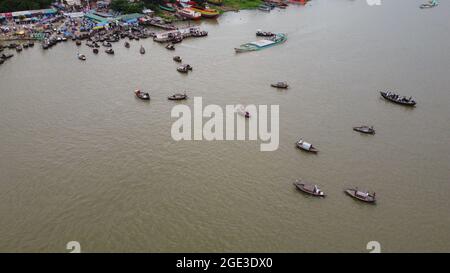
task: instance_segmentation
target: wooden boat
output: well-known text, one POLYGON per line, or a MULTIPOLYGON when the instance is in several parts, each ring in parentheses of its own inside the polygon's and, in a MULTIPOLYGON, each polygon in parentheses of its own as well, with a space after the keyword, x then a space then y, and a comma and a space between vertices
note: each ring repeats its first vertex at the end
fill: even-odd
POLYGON ((82 42, 80 40, 76 40, 76 44, 77 46, 81 46, 82 42))
POLYGON ((272 83, 271 86, 277 88, 286 89, 288 88, 288 84, 285 82, 279 82, 275 83, 272 83))
POLYGON ((34 47, 34 41, 33 43, 32 41, 28 43, 29 48, 30 47, 34 47))
POLYGON ((181 93, 177 93, 173 95, 168 97, 168 100, 186 100, 187 98, 187 97, 186 93, 182 94, 181 93))
POLYGON ((425 3, 421 5, 420 6, 421 9, 432 8, 437 6, 438 4, 436 0, 431 0, 433 1, 429 1, 428 3, 425 3))
POLYGON ((175 50, 175 46, 171 43, 168 44, 164 47, 169 50, 175 50))
POLYGON ((271 7, 264 4, 263 4, 259 6, 258 9, 259 10, 267 12, 269 12, 273 9, 271 7))
POLYGON ((18 45, 16 48, 17 53, 18 52, 21 52, 23 49, 21 45, 18 45))
POLYGON ((371 193, 363 191, 358 190, 358 188, 350 188, 344 190, 346 194, 358 200, 369 203, 375 203, 376 201, 376 193, 371 193))
POLYGON ((271 32, 265 32, 261 30, 257 30, 256 32, 256 36, 263 37, 270 37, 275 36, 275 34, 271 32))
POLYGON ((375 134, 375 130, 374 130, 373 126, 364 126, 366 125, 363 126, 353 127, 353 130, 361 133, 368 134, 373 134, 371 135, 375 134))
POLYGON ((159 5, 159 8, 163 10, 171 12, 175 12, 176 11, 175 8, 167 6, 168 5, 161 5, 163 4, 159 5))
POLYGON ((404 96, 400 96, 394 93, 389 91, 390 92, 380 92, 381 96, 387 100, 397 104, 408 106, 414 106, 416 105, 416 101, 411 97, 407 98, 404 96))
POLYGON ((193 10, 189 8, 185 8, 178 10, 178 14, 183 18, 191 20, 197 20, 201 18, 202 16, 203 15, 199 12, 193 10))
POLYGON ((143 92, 140 90, 135 90, 134 92, 136 96, 137 97, 142 100, 150 100, 150 98, 149 93, 143 92))
POLYGON ((29 46, 29 44, 27 43, 25 43, 21 46, 25 49, 27 49, 29 46))
POLYGON ((314 153, 318 153, 318 149, 317 149, 311 144, 307 142, 303 141, 303 139, 300 139, 296 144, 298 148, 308 152, 314 153))
POLYGON ((86 60, 86 56, 83 54, 78 53, 77 56, 79 60, 85 61, 86 60))
POLYGON ((130 48, 130 43, 129 42, 125 42, 124 46, 126 47, 124 48, 130 48))
POLYGON ((311 184, 301 180, 302 179, 297 179, 293 184, 301 191, 310 195, 318 197, 324 197, 326 196, 323 191, 321 191, 317 185, 311 184))
POLYGON ((112 54, 110 55, 114 54, 114 50, 111 48, 109 48, 104 51, 108 54, 112 54))
POLYGON ((0 57, 1 59, 5 60, 13 57, 15 55, 11 54, 2 54, 0 57))
POLYGON ((140 54, 145 54, 145 49, 142 45, 140 48, 140 54))
POLYGON ((102 45, 105 47, 112 47, 112 44, 109 42, 104 41, 102 45))
POLYGON ((173 44, 179 43, 182 42, 183 38, 183 36, 179 35, 180 36, 175 36, 170 39, 169 42, 173 44))
POLYGON ((287 40, 287 35, 282 33, 280 33, 267 39, 264 39, 244 44, 237 48, 235 48, 235 52, 238 53, 251 51, 255 51, 267 48, 283 43, 287 40))
POLYGON ((174 56, 173 59, 175 62, 182 62, 182 58, 179 56, 174 56))
POLYGON ((191 6, 191 10, 195 11, 200 13, 203 18, 217 18, 220 14, 217 10, 213 9, 212 9, 208 7, 193 6, 192 8, 191 6))
POLYGON ((178 72, 184 73, 188 73, 188 71, 192 70, 192 68, 189 64, 186 64, 179 66, 177 69, 178 72))
POLYGON ((93 51, 94 54, 98 54, 99 52, 100 51, 96 48, 94 48, 93 51))

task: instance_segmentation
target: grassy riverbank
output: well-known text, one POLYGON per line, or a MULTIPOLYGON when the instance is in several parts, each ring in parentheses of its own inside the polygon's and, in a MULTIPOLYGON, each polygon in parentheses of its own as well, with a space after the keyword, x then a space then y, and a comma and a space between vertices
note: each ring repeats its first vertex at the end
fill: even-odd
POLYGON ((222 7, 226 7, 231 8, 235 10, 250 9, 254 9, 261 5, 263 1, 261 0, 224 0, 223 3, 222 7))

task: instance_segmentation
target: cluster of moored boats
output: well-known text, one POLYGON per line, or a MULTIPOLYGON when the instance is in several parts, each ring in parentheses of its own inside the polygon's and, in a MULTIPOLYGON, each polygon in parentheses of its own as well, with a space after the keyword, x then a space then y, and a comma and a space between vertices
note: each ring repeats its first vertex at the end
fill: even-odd
POLYGON ((32 41, 28 42, 26 42, 21 44, 13 43, 11 43, 5 46, 4 45, 0 45, 0 65, 1 65, 7 60, 13 57, 15 55, 11 53, 6 53, 5 49, 6 50, 14 50, 19 53, 20 52, 24 49, 27 49, 31 47, 34 47, 34 42, 32 41))

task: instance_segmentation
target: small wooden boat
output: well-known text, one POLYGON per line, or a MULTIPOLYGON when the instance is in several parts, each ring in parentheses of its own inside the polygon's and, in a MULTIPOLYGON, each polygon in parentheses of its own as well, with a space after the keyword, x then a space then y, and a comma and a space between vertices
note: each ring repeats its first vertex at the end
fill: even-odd
POLYGON ((428 3, 425 3, 421 5, 420 6, 421 9, 432 8, 437 6, 438 4, 436 0, 431 0, 433 1, 429 1, 428 3))
POLYGON ((168 44, 167 44, 165 48, 169 50, 175 50, 175 46, 171 43, 170 43, 168 44))
POLYGON ((94 48, 93 51, 94 54, 98 54, 99 52, 100 51, 96 48, 94 48))
POLYGON ((187 98, 187 97, 186 93, 182 94, 181 93, 178 93, 174 94, 168 97, 168 100, 186 100, 187 98))
POLYGON ((302 179, 297 179, 293 184, 301 191, 310 195, 318 197, 324 197, 326 196, 323 191, 321 191, 317 185, 307 183, 307 182, 300 180, 302 179))
POLYGON ((179 56, 174 56, 173 59, 175 62, 182 62, 182 58, 179 56))
POLYGON ((134 92, 137 97, 142 100, 150 100, 150 98, 149 93, 143 92, 140 90, 135 90, 134 92))
POLYGON ((2 54, 0 57, 1 59, 5 60, 13 57, 15 55, 11 54, 2 54))
POLYGON ((86 56, 83 54, 78 53, 77 56, 79 60, 85 61, 86 60, 86 56))
POLYGON ((174 44, 182 42, 183 38, 181 35, 177 35, 175 36, 170 39, 170 43, 174 44))
POLYGON ((408 98, 404 96, 401 96, 392 92, 388 91, 389 92, 380 92, 381 96, 385 99, 394 103, 407 106, 414 106, 416 105, 416 101, 411 97, 408 98))
POLYGON ((178 72, 184 73, 188 73, 188 71, 192 70, 192 68, 189 64, 186 64, 179 66, 177 69, 178 72))
POLYGON ((376 193, 371 193, 363 191, 358 190, 358 188, 350 188, 344 190, 346 194, 358 200, 369 203, 375 203, 376 201, 376 193))
POLYGON ((32 41, 28 43, 29 48, 30 47, 34 47, 34 41, 33 43, 32 41))
POLYGON ((76 44, 77 46, 81 46, 82 44, 83 43, 79 40, 76 40, 76 44))
POLYGON ((114 50, 111 48, 109 48, 104 51, 108 54, 109 54, 113 55, 114 54, 114 50))
POLYGON ((263 4, 259 6, 258 5, 258 10, 264 11, 266 12, 270 12, 272 8, 271 7, 264 4, 263 4))
POLYGON ((28 43, 24 43, 22 47, 25 49, 29 48, 29 44, 28 43))
POLYGON ((145 52, 146 52, 144 47, 142 45, 140 48, 140 54, 145 54, 145 52))
POLYGON ((271 86, 277 88, 283 89, 287 89, 288 88, 288 84, 285 82, 278 82, 276 83, 272 83, 271 86))
POLYGON ((364 126, 353 127, 353 130, 361 133, 368 134, 373 134, 371 135, 375 134, 375 130, 374 130, 373 126, 368 126, 362 125, 364 126))
POLYGON ((105 47, 112 47, 112 44, 109 42, 105 42, 107 41, 103 42, 102 46, 103 45, 105 47))
POLYGON ((16 48, 17 53, 18 52, 21 52, 23 49, 21 45, 18 45, 16 48))
POLYGON ((298 148, 308 152, 314 153, 318 153, 318 149, 317 149, 311 144, 307 142, 303 141, 303 139, 300 139, 296 144, 298 148))
POLYGON ((124 46, 126 47, 124 48, 130 48, 130 43, 129 42, 125 42, 124 46))

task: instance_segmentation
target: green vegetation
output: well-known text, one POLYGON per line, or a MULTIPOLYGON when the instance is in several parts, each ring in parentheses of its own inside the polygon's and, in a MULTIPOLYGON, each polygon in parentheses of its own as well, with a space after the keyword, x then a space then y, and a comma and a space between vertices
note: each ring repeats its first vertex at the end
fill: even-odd
POLYGON ((263 1, 261 0, 224 0, 223 2, 223 6, 228 7, 230 7, 236 9, 254 9, 261 5, 263 1))
POLYGON ((112 0, 110 6, 112 10, 120 12, 125 14, 134 13, 141 13, 144 7, 144 3, 140 2, 132 3, 127 0, 112 0))
POLYGON ((48 8, 53 0, 0 0, 0 13, 7 12, 19 11, 28 10, 33 10, 37 9, 48 8))

